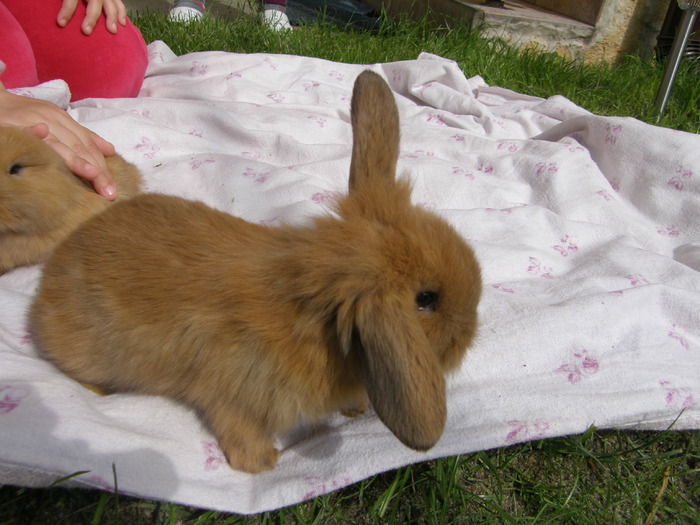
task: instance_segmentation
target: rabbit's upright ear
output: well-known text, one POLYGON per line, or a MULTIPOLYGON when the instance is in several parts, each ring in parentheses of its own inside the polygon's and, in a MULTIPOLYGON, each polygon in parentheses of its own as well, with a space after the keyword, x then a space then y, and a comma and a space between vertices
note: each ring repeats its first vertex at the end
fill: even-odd
POLYGON ((417 450, 427 450, 437 442, 443 431, 446 419, 446 390, 444 377, 436 356, 432 353, 427 339, 413 315, 403 306, 398 298, 376 297, 372 300, 361 301, 356 306, 355 331, 360 340, 359 349, 365 385, 370 400, 380 419, 403 444, 417 450))
POLYGON ((380 180, 394 182, 399 148, 399 121, 398 112, 392 91, 383 79, 376 73, 366 70, 357 77, 353 91, 351 106, 351 118, 353 133, 353 145, 349 181, 350 194, 370 182, 375 183, 380 180))

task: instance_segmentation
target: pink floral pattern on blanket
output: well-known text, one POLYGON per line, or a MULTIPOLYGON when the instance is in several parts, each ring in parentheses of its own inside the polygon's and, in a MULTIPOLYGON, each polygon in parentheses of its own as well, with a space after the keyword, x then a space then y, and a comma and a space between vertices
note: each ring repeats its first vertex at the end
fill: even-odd
POLYGON ((0 385, 0 415, 10 413, 19 407, 23 400, 29 396, 30 392, 28 388, 23 386, 5 385, 0 385))
POLYGON ((572 351, 569 359, 557 368, 556 372, 564 375, 569 383, 574 385, 582 381, 583 378, 597 373, 600 367, 599 360, 593 352, 583 348, 572 351))
POLYGON ((622 125, 614 125, 608 122, 605 126, 606 135, 605 136, 605 144, 616 145, 621 132, 623 128, 622 125))
POLYGON ((447 126, 447 124, 444 119, 444 118, 441 114, 437 113, 429 113, 426 118, 426 122, 429 123, 440 126, 447 126))
POLYGON ((598 195, 607 202, 611 202, 613 200, 613 196, 609 193, 609 191, 603 189, 596 192, 597 196, 598 195))
POLYGON ((210 164, 215 163, 215 160, 211 159, 195 159, 189 162, 190 166, 193 171, 197 171, 198 170, 204 166, 210 164))
POLYGON ((307 119, 316 123, 316 125, 320 128, 325 128, 327 124, 327 119, 319 116, 311 115, 306 118, 307 119))
POLYGON ((283 103, 286 99, 287 98, 283 95, 279 93, 269 93, 265 96, 274 102, 274 103, 279 104, 283 103))
POLYGON ((345 80, 345 74, 336 70, 333 70, 328 73, 329 77, 339 82, 341 82, 345 80))
POLYGON ((134 150, 142 154, 145 159, 151 159, 155 157, 159 154, 160 150, 160 145, 156 142, 152 141, 150 138, 143 136, 138 144, 134 146, 134 150))
POLYGON ((469 180, 475 180, 475 175, 470 171, 462 167, 456 166, 452 168, 452 174, 455 175, 461 176, 469 180))
POLYGON ((690 180, 693 175, 693 171, 690 167, 679 165, 675 169, 675 173, 672 177, 667 180, 667 185, 679 191, 683 191, 686 183, 690 180))
POLYGON ((665 401, 667 406, 680 410, 694 408, 696 404, 694 397, 693 390, 689 387, 680 387, 674 386, 672 382, 666 381, 660 381, 659 384, 665 395, 665 401))
POLYGON ((202 446, 205 456, 204 464, 203 467, 204 471, 214 471, 219 469, 222 465, 226 465, 226 460, 223 453, 215 441, 204 440, 206 441, 202 441, 202 446))
POLYGON ((566 235, 559 239, 559 244, 554 245, 551 247, 563 257, 567 257, 572 254, 578 252, 578 247, 576 243, 567 235, 566 235))
POLYGON ((28 346, 33 344, 33 337, 32 332, 28 326, 25 326, 23 330, 23 334, 19 342, 21 346, 28 346))
POLYGON ((304 92, 310 92, 317 89, 321 85, 319 82, 315 81, 310 81, 302 84, 302 88, 304 92))
POLYGON ((198 61, 193 61, 189 71, 192 76, 205 76, 209 69, 209 65, 198 61))
POLYGON ((511 294, 515 294, 515 290, 502 284, 498 283, 490 285, 495 289, 498 290, 504 293, 511 294))
POLYGON ((688 340, 684 334, 686 328, 677 324, 673 324, 667 335, 671 339, 675 341, 679 344, 681 348, 687 350, 690 348, 690 344, 688 340))
POLYGON ((527 268, 527 273, 535 275, 545 279, 554 279, 552 267, 546 266, 541 263, 540 260, 534 257, 529 257, 529 265, 527 268))
POLYGON ((540 420, 532 421, 534 422, 519 420, 510 420, 506 422, 511 428, 504 440, 505 444, 512 444, 530 440, 537 440, 545 437, 550 428, 550 423, 540 420))
POLYGON ((632 274, 625 277, 628 281, 630 286, 634 288, 651 284, 643 275, 639 274, 632 274))
POLYGON ((305 501, 313 498, 317 496, 325 494, 349 485, 353 483, 353 478, 345 471, 341 471, 332 478, 327 480, 319 476, 308 476, 304 477, 304 484, 307 488, 307 491, 304 495, 303 500, 305 501))
POLYGON ((514 141, 500 141, 497 146, 498 151, 499 150, 504 150, 510 153, 514 153, 518 151, 521 147, 514 141))
POLYGON ((277 70, 279 66, 277 61, 271 57, 267 56, 263 58, 264 65, 265 63, 269 69, 273 71, 277 70))
POLYGON ((314 203, 318 205, 322 205, 324 206, 332 202, 338 200, 339 196, 336 192, 326 191, 316 192, 312 194, 310 200, 314 203))
POLYGON ((541 162, 536 164, 535 169, 536 167, 535 174, 536 176, 540 177, 544 175, 552 175, 557 173, 559 169, 558 164, 554 162, 541 162))
POLYGON ((666 236, 671 238, 675 238, 680 236, 680 232, 678 227, 674 226, 669 226, 665 227, 659 226, 656 227, 656 232, 662 236, 666 236))
POLYGON ((247 167, 242 174, 243 177, 251 180, 258 184, 262 184, 266 182, 267 178, 267 174, 262 173, 251 167, 247 167))

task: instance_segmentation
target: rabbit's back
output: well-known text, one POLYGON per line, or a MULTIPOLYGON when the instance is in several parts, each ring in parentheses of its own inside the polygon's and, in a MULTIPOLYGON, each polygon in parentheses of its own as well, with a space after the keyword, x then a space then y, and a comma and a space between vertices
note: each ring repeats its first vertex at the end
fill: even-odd
MULTIPOLYGON (((223 248, 224 238, 240 240, 246 229, 236 233, 238 219, 220 214, 197 203, 160 195, 144 195, 115 206, 90 220, 57 248, 45 267, 41 287, 33 311, 33 319, 43 349, 62 366, 71 368, 89 362, 104 373, 114 367, 134 368, 134 372, 148 370, 151 361, 156 363, 163 359, 138 348, 160 347, 171 368, 178 365, 177 350, 186 346, 188 337, 202 337, 202 332, 214 332, 213 328, 192 332, 195 319, 199 325, 217 323, 222 311, 230 311, 236 306, 225 302, 231 299, 220 279, 222 269, 213 251, 223 248), (87 355, 71 356, 67 347, 83 350, 87 355)), ((97 377, 80 377, 89 383, 97 377)), ((245 274, 245 268, 239 268, 239 273, 245 274)))
POLYGON ((40 349, 72 378, 112 391, 130 390, 172 396, 200 406, 226 402, 230 406, 241 405, 241 398, 267 412, 272 408, 279 413, 271 417, 279 427, 290 426, 300 414, 314 415, 330 410, 338 398, 356 397, 358 377, 341 378, 342 368, 320 345, 325 334, 313 332, 296 337, 290 336, 298 312, 293 303, 272 297, 268 284, 285 271, 268 256, 285 243, 285 229, 254 225, 196 202, 160 195, 143 195, 116 205, 90 220, 59 246, 45 267, 43 281, 30 315, 40 349))

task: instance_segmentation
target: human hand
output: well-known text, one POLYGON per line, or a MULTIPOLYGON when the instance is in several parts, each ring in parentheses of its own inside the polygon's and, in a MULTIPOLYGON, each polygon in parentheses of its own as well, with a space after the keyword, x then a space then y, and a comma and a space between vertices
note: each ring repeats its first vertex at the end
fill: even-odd
MULTIPOLYGON (((81 25, 81 30, 85 34, 90 36, 103 10, 106 18, 106 26, 109 32, 116 34, 118 29, 117 21, 120 25, 125 26, 127 20, 125 7, 122 0, 87 0, 86 15, 81 25)), ((57 19, 59 26, 64 27, 68 24, 75 12, 78 4, 81 0, 63 0, 57 19)))
POLYGON ((79 177, 91 182, 97 193, 110 200, 114 199, 117 195, 115 183, 106 166, 105 156, 114 155, 115 151, 113 145, 78 123, 59 107, 49 102, 17 95, 7 92, 0 83, 0 125, 6 125, 20 127, 42 139, 64 159, 68 168, 79 177))

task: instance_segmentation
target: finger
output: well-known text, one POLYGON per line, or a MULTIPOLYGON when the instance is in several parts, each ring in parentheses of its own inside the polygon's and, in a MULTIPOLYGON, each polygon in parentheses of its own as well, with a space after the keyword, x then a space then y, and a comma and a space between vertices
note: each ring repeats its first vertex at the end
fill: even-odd
POLYGON ((77 6, 78 0, 63 0, 61 7, 57 16, 57 22, 59 26, 64 27, 68 24, 72 17, 75 12, 77 6))
MULTIPOLYGON (((97 149, 97 145, 91 148, 85 147, 82 143, 78 144, 68 145, 60 141, 50 134, 45 140, 63 159, 69 169, 75 174, 81 178, 90 181, 97 192, 110 200, 114 199, 117 195, 115 183, 107 168, 105 158, 97 149)), ((109 142, 103 141, 110 146, 109 142)))
POLYGON ((49 128, 47 124, 43 123, 36 123, 38 124, 22 128, 26 131, 34 135, 39 139, 44 140, 48 136, 49 132, 49 128))
POLYGON ((101 172, 92 179, 87 179, 87 177, 82 177, 91 182, 93 187, 97 193, 109 200, 114 200, 118 195, 115 183, 110 173, 108 172, 101 172))
POLYGON ((92 185, 96 192, 109 200, 115 199, 117 195, 116 186, 114 180, 109 172, 100 170, 95 166, 80 157, 74 156, 65 163, 69 169, 79 177, 91 182, 92 185))
POLYGON ((105 157, 111 156, 115 154, 116 152, 114 145, 91 131, 92 138, 100 153, 105 157))
POLYGON ((123 26, 126 26, 127 22, 127 11, 125 6, 121 0, 116 0, 117 5, 118 19, 119 23, 123 26))
POLYGON ((67 146, 77 155, 83 158, 103 171, 107 170, 105 156, 109 156, 115 153, 113 145, 92 131, 84 127, 80 126, 69 130, 63 130, 60 140, 63 144, 67 146))
MULTIPOLYGON (((70 119, 60 125, 53 126, 41 138, 57 151, 65 147, 77 156, 83 158, 102 171, 107 170, 105 156, 110 156, 115 154, 115 149, 113 145, 89 129, 81 126, 71 119, 70 119)), ((46 125, 41 123, 34 126, 39 128, 34 133, 38 135, 45 130, 41 127, 46 125)))
POLYGON ((81 28, 84 34, 89 35, 92 33, 97 22, 102 13, 102 1, 93 1, 87 3, 86 13, 85 17, 81 25, 81 28))
POLYGON ((117 7, 113 1, 108 0, 103 3, 102 9, 104 12, 106 21, 105 21, 107 29, 110 33, 116 34, 118 29, 117 19, 118 17, 118 12, 117 7))

